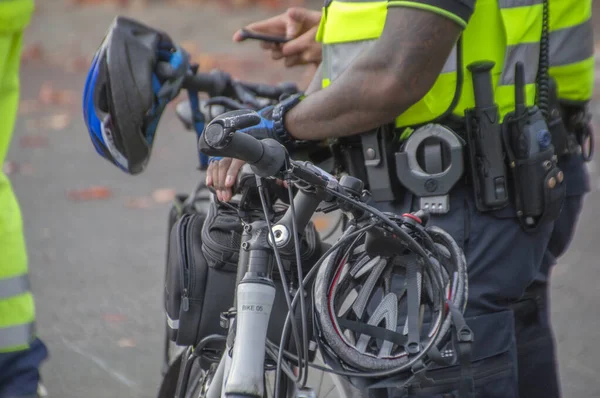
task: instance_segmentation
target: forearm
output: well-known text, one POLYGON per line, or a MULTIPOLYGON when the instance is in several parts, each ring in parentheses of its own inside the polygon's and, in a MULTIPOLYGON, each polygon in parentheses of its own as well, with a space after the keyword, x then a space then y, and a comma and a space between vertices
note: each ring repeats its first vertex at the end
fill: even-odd
POLYGON ((461 27, 451 20, 436 14, 411 8, 389 9, 385 28, 380 38, 367 50, 336 80, 327 89, 316 92, 306 98, 286 115, 286 128, 295 139, 313 140, 358 134, 375 128, 392 120, 422 98, 433 85, 461 31, 461 27))
POLYGON ((319 64, 318 68, 317 68, 311 81, 305 92, 306 95, 314 94, 316 92, 321 90, 322 86, 322 66, 323 65, 319 64))

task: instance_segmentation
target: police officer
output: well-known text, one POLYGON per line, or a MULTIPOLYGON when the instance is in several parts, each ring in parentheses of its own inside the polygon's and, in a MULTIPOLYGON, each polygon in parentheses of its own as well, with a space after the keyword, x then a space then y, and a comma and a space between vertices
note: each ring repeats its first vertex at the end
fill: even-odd
MULTIPOLYGON (((551 270, 557 260, 567 249, 573 237, 583 202, 584 195, 589 191, 589 176, 585 166, 583 153, 592 149, 580 145, 575 138, 572 148, 573 152, 559 157, 559 166, 564 173, 566 185, 566 198, 560 215, 556 222, 539 272, 520 300, 512 306, 515 314, 516 339, 518 359, 519 396, 524 397, 541 397, 552 398, 561 396, 554 337, 550 321, 549 295, 548 286, 551 270)), ((286 67, 310 64, 321 65, 321 45, 316 40, 317 28, 321 18, 320 12, 299 8, 290 8, 283 14, 248 25, 246 29, 277 36, 285 36, 292 40, 282 45, 262 42, 260 47, 271 52, 271 57, 276 60, 283 59, 286 67)), ((576 110, 582 110, 589 98, 583 95, 576 110)), ((244 39, 239 30, 234 34, 233 41, 240 42, 244 39)), ((563 111, 562 117, 568 125, 570 117, 563 111)))
MULTIPOLYGON (((42 362, 47 356, 47 348, 36 336, 34 326, 35 318, 34 300, 29 286, 27 258, 20 209, 8 178, 0 171, 0 398, 25 397, 37 397, 40 378, 39 369, 42 362)), ((0 2, 0 165, 4 162, 15 122, 19 100, 19 68, 23 31, 29 22, 34 6, 33 0, 11 0, 0 2)))
MULTIPOLYGON (((485 60, 493 61, 494 100, 502 118, 515 108, 515 65, 523 64, 527 107, 535 101, 540 47, 548 46, 548 41, 542 42, 542 26, 546 27, 550 35, 548 66, 558 85, 558 95, 562 100, 573 103, 589 100, 593 85, 593 47, 591 37, 591 2, 576 0, 558 2, 550 0, 541 6, 539 1, 489 0, 440 2, 428 0, 396 1, 326 1, 317 37, 323 44, 323 60, 318 78, 323 90, 311 84, 305 96, 288 98, 276 107, 259 113, 262 117, 261 124, 242 130, 258 138, 271 137, 293 148, 294 140, 321 140, 334 137, 347 139, 391 122, 399 130, 432 122, 447 123, 465 120, 466 110, 476 105, 469 64, 485 60)), ((476 336, 472 354, 475 390, 480 397, 519 397, 514 317, 510 306, 521 297, 537 275, 552 232, 553 221, 542 222, 533 233, 525 231, 512 204, 500 210, 479 211, 470 185, 462 179, 450 192, 448 213, 434 215, 432 221, 451 233, 464 249, 469 266, 469 300, 466 312, 467 321, 476 336)), ((460 389, 462 378, 459 368, 451 367, 427 372, 433 383, 424 383, 410 391, 411 396, 446 396, 460 389)), ((221 199, 229 199, 233 182, 242 162, 230 159, 214 159, 207 174, 207 184, 215 186, 221 199)), ((378 204, 384 210, 402 213, 419 206, 418 198, 406 191, 395 199, 378 204)), ((390 388, 388 396, 401 396, 405 390, 390 388)))

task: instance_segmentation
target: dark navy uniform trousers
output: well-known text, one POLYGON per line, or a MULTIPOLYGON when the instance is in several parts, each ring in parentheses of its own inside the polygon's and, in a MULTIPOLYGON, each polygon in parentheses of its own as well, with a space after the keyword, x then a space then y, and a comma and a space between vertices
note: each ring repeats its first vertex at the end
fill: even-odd
POLYGON ((548 285, 552 267, 556 264, 557 260, 567 249, 572 239, 582 206, 584 196, 589 190, 589 177, 581 156, 575 155, 560 160, 559 164, 565 175, 565 181, 567 185, 567 195, 559 219, 555 221, 554 229, 539 272, 534 283, 528 288, 524 297, 514 306, 518 360, 519 391, 522 398, 557 398, 561 396, 554 337, 551 326, 548 285))
MULTIPOLYGON (((580 156, 562 160, 560 165, 564 172, 567 183, 567 197, 559 219, 540 227, 536 233, 526 233, 519 224, 512 205, 499 211, 483 213, 476 210, 471 186, 457 185, 450 196, 450 213, 431 217, 430 223, 441 227, 450 232, 464 250, 469 268, 469 296, 465 317, 475 336, 472 355, 472 371, 474 375, 476 396, 480 398, 505 398, 560 397, 553 337, 549 322, 547 299, 547 278, 551 267, 566 249, 572 237, 583 195, 588 189, 587 174, 580 156), (532 296, 535 306, 520 305, 531 300, 532 296)), ((460 367, 434 367, 426 373, 433 383, 423 382, 417 388, 388 390, 387 397, 449 398, 458 396, 460 367)), ((403 201, 378 205, 382 210, 400 213, 417 209, 418 199, 407 193, 403 201)))

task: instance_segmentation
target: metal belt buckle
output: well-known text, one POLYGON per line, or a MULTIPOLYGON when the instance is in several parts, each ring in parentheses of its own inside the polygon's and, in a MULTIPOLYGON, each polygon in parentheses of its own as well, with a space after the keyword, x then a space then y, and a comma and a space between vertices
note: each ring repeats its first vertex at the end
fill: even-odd
POLYGON ((397 175, 401 183, 414 194, 420 198, 420 208, 430 213, 437 214, 444 214, 450 212, 449 192, 464 173, 463 154, 464 141, 450 129, 438 124, 429 124, 414 131, 407 140, 403 151, 395 154, 397 175))

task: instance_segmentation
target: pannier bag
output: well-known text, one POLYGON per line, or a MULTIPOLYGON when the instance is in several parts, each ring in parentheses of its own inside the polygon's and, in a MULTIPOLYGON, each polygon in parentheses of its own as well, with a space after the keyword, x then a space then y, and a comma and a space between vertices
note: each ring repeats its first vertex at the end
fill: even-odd
MULTIPOLYGON (((164 303, 168 325, 167 329, 169 338, 178 345, 183 346, 197 345, 202 338, 215 334, 225 336, 228 331, 220 326, 220 315, 230 309, 233 304, 238 259, 243 229, 242 223, 235 211, 211 199, 206 215, 198 213, 184 213, 175 223, 170 231, 167 267, 165 281, 164 303)), ((275 274, 276 297, 269 326, 268 337, 274 342, 279 343, 283 325, 287 312, 283 287, 275 274)), ((301 250, 303 269, 307 272, 321 255, 321 241, 314 226, 311 222, 306 228, 301 244, 301 250)), ((296 265, 292 256, 283 260, 288 282, 296 273, 296 265)), ((219 349, 224 345, 221 341, 207 346, 212 349, 219 349)))

